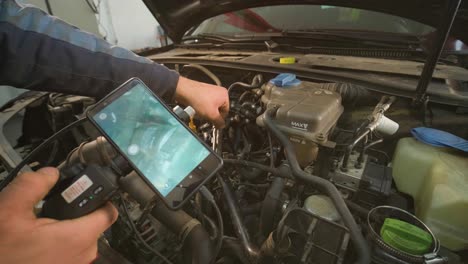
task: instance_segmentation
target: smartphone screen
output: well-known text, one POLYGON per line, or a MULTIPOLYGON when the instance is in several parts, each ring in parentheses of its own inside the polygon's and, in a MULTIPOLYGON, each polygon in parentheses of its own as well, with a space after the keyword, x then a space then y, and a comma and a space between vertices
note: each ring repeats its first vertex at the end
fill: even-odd
POLYGON ((100 107, 95 107, 89 114, 93 122, 130 162, 134 167, 158 193, 168 201, 168 205, 173 207, 180 203, 220 166, 220 159, 185 126, 176 117, 142 82, 133 80, 129 82, 108 98, 99 103, 100 107))

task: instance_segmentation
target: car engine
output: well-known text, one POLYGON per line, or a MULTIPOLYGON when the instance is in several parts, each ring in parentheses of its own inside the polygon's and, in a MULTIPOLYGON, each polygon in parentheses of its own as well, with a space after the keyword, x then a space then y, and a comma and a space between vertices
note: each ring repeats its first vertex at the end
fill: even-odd
MULTIPOLYGON (((198 117, 191 121, 190 127, 224 159, 224 166, 217 177, 206 185, 211 194, 198 193, 182 210, 171 211, 155 199, 151 189, 133 172, 122 178, 124 194, 114 202, 122 212, 116 224, 100 238, 100 261, 113 258, 118 263, 370 263, 462 263, 464 251, 450 250, 442 247, 431 229, 422 221, 415 217, 415 202, 411 196, 398 190, 392 175, 392 161, 396 146, 400 139, 409 136, 409 128, 420 125, 420 121, 408 109, 407 99, 376 92, 357 85, 298 78, 293 74, 241 71, 230 73, 214 67, 173 65, 182 75, 205 82, 217 82, 218 77, 228 89, 231 105, 226 127, 220 130, 198 117), (385 218, 396 218, 425 231, 431 240, 425 254, 409 253, 388 245, 380 234, 385 218), (211 73, 207 75, 199 73, 200 68, 211 73)), ((43 140, 83 114, 95 99, 79 96, 30 92, 4 106, 2 110, 4 133, 0 139, 7 145, 2 152, 2 177, 43 140), (20 124, 21 132, 15 134, 15 122, 20 124)), ((29 165, 32 169, 50 165, 57 166, 76 161, 105 165, 115 152, 93 127, 86 124, 59 140, 29 165)), ((442 118, 432 120, 434 126, 453 131, 456 126, 439 122, 442 118)))

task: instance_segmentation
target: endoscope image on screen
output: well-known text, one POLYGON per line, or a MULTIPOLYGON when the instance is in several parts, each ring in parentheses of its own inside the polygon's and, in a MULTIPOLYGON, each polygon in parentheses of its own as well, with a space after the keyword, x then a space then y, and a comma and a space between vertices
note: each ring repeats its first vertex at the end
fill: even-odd
POLYGON ((144 86, 138 84, 93 116, 94 120, 140 171, 154 186, 163 196, 167 196, 176 186, 210 154, 209 150, 204 146, 184 127, 168 111, 144 86))

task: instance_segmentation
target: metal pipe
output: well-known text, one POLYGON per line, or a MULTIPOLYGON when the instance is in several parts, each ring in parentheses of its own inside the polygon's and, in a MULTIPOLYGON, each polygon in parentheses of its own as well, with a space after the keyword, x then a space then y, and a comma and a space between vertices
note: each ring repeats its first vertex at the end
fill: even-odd
POLYGON ((342 165, 340 169, 343 171, 347 171, 348 169, 349 158, 355 146, 365 137, 371 132, 371 129, 367 128, 364 132, 359 135, 352 143, 347 146, 345 154, 343 160, 342 165))
POLYGON ((234 226, 235 232, 238 238, 242 244, 245 254, 249 257, 249 259, 252 263, 256 263, 259 257, 259 251, 258 247, 251 242, 249 235, 245 227, 241 217, 239 208, 237 203, 232 189, 229 183, 225 181, 222 177, 218 177, 218 181, 219 181, 223 189, 224 197, 226 201, 233 226, 234 226))
POLYGON ((383 142, 383 139, 379 139, 364 145, 362 149, 360 154, 357 160, 357 163, 360 164, 364 161, 364 156, 366 152, 370 147, 374 146, 383 142))
POLYGON ((340 214, 346 227, 348 227, 353 245, 357 251, 358 257, 357 263, 361 263, 365 264, 370 263, 371 259, 370 254, 370 250, 356 222, 336 187, 330 182, 322 178, 306 173, 301 169, 296 156, 293 145, 291 144, 289 140, 277 127, 273 122, 272 117, 277 113, 277 108, 273 108, 266 111, 264 121, 266 126, 277 138, 284 147, 286 155, 291 167, 292 174, 298 179, 313 185, 324 193, 330 197, 337 210, 340 214))
POLYGON ((377 128, 382 120, 384 114, 396 100, 396 97, 392 96, 389 97, 384 95, 374 109, 372 113, 368 118, 356 131, 356 135, 360 136, 355 136, 353 142, 349 145, 347 147, 343 160, 341 168, 342 171, 347 171, 348 168, 349 158, 355 146, 365 137, 377 128), (363 133, 359 134, 362 129, 364 128, 364 124, 368 124, 365 127, 366 130, 363 133))
POLYGON ((443 49, 445 43, 448 37, 454 20, 462 0, 448 0, 445 8, 443 12, 442 19, 439 26, 436 31, 436 38, 433 46, 422 71, 421 76, 416 89, 416 94, 414 98, 414 104, 418 106, 422 104, 425 100, 427 88, 432 78, 433 73, 443 49))

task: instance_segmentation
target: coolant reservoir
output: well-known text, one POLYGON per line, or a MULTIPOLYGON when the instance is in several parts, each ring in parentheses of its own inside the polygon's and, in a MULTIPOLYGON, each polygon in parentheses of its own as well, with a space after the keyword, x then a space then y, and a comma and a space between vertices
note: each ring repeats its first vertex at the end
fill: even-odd
MULTIPOLYGON (((280 106, 279 107, 274 121, 279 129, 287 135, 293 145, 301 167, 305 167, 317 158, 318 150, 318 145, 333 147, 336 143, 329 141, 329 135, 335 126, 344 109, 342 105, 342 99, 340 94, 321 88, 323 84, 296 80, 294 85, 286 86, 277 86, 274 82, 270 81, 262 87, 264 93, 260 100, 269 108, 280 106)), ((264 127, 264 115, 260 115, 256 121, 258 125, 264 127)), ((281 76, 285 77, 292 74, 281 74, 277 78, 281 76)), ((295 79, 294 75, 290 76, 295 79)))
POLYGON ((398 142, 393 161, 393 176, 399 191, 410 195, 414 198, 416 214, 423 222, 430 227, 443 246, 455 251, 468 249, 468 155, 462 153, 449 148, 434 147, 420 142, 412 138, 403 138, 398 142))

